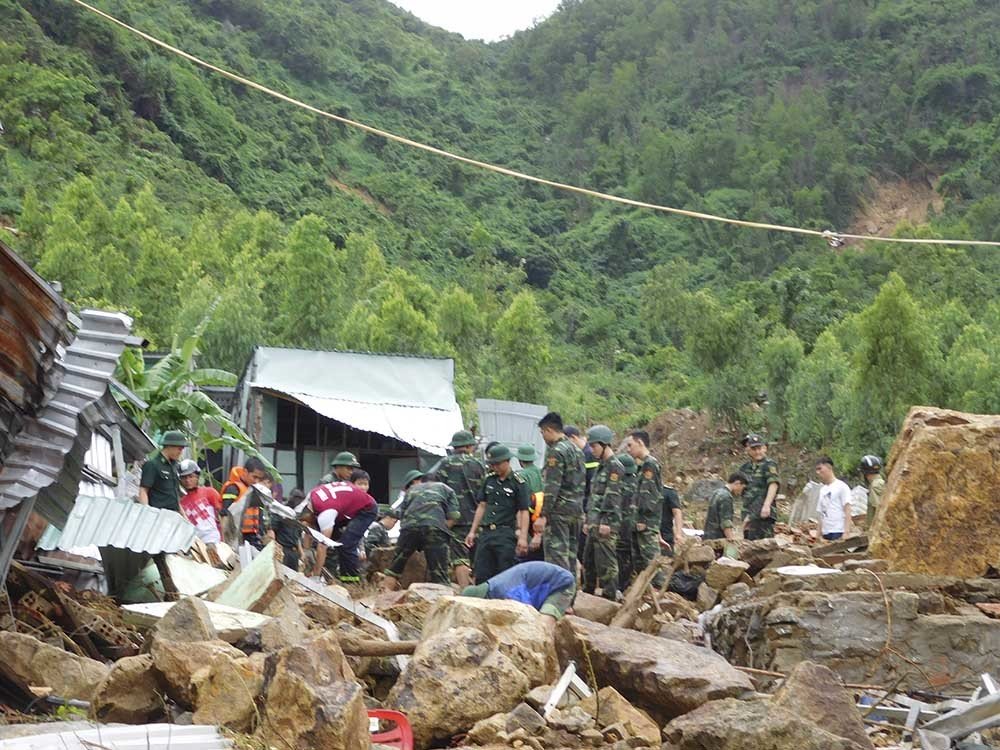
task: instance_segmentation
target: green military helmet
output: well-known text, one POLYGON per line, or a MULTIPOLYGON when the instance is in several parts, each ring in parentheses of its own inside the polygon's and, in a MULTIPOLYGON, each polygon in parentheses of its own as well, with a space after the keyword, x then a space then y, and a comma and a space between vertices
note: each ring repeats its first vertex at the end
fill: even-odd
POLYGON ((356 457, 352 452, 344 451, 337 454, 331 462, 330 467, 345 466, 355 468, 360 468, 361 465, 356 457))
POLYGON ((184 434, 178 430, 169 430, 163 433, 160 443, 162 447, 187 447, 189 443, 184 434))
POLYGON ((476 445, 476 440, 472 432, 465 430, 460 430, 454 434, 449 444, 450 447, 455 448, 471 446, 476 445))
POLYGON ((507 446, 498 443, 490 448, 486 454, 486 463, 492 465, 498 464, 513 459, 513 454, 507 446))
POLYGON ((627 475, 636 475, 638 472, 638 467, 632 456, 627 453, 617 454, 616 457, 623 466, 627 475))
POLYGON ((383 517, 389 514, 392 510, 392 506, 389 504, 378 503, 377 508, 377 513, 379 518, 383 517))
POLYGON ((404 489, 407 489, 415 481, 424 477, 425 473, 417 469, 412 469, 404 476, 403 483, 404 489))
POLYGON ((517 450, 516 456, 520 462, 534 462, 537 458, 537 454, 533 446, 529 445, 522 445, 517 450))
POLYGON ((590 444, 598 443, 606 445, 611 445, 614 439, 614 433, 607 425, 597 424, 588 429, 587 434, 587 442, 590 444))

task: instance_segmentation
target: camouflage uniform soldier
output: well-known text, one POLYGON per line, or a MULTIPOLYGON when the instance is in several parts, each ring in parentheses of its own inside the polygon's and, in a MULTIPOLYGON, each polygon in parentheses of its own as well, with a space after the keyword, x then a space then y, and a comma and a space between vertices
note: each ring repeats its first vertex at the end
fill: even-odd
MULTIPOLYGON (((650 439, 649 434, 644 431, 633 431, 628 442, 628 453, 639 464, 638 473, 638 482, 633 502, 635 509, 635 530, 633 556, 634 569, 638 573, 660 556, 660 528, 663 500, 663 495, 660 463, 649 451, 650 439)), ((659 587, 662 583, 662 575, 658 575, 653 584, 659 587)))
POLYGON ((478 493, 478 506, 466 543, 470 547, 476 542, 475 577, 477 582, 482 583, 516 564, 516 555, 527 553, 530 498, 527 484, 523 477, 512 470, 510 461, 513 455, 509 448, 498 443, 487 451, 486 458, 491 470, 478 493))
POLYGON ((594 593, 598 585, 604 598, 615 601, 618 593, 618 564, 616 549, 622 518, 622 482, 625 471, 621 463, 615 456, 611 446, 614 436, 610 428, 603 425, 596 425, 588 430, 587 440, 600 464, 591 486, 591 495, 585 527, 587 538, 584 557, 583 590, 588 593, 594 593))
POLYGON ((623 467, 625 472, 621 480, 622 488, 622 517, 616 549, 616 555, 618 562, 618 585, 620 591, 626 589, 635 571, 633 550, 635 538, 635 510, 634 498, 638 483, 638 468, 633 458, 625 452, 616 456, 623 467))
POLYGON ((440 482, 423 482, 424 475, 419 470, 411 470, 404 479, 406 493, 402 504, 390 512, 400 520, 400 533, 396 548, 397 552, 386 572, 386 587, 395 588, 409 558, 416 551, 421 550, 425 553, 429 582, 450 585, 449 568, 449 553, 450 529, 461 516, 456 495, 450 487, 440 482))
POLYGON ((471 562, 473 550, 466 546, 464 542, 471 528, 478 502, 477 498, 487 472, 483 463, 474 455, 476 440, 472 433, 464 429, 455 433, 450 443, 453 451, 436 466, 432 473, 433 479, 447 485, 454 491, 458 498, 461 519, 456 523, 450 543, 451 565, 455 572, 456 582, 463 587, 471 584, 471 562))
POLYGON ((750 433, 742 440, 749 460, 739 467, 739 471, 748 477, 749 483, 743 494, 743 509, 742 514, 745 539, 755 540, 773 537, 776 511, 774 500, 780 483, 777 463, 766 456, 767 452, 767 443, 759 434, 750 433))
POLYGON ((544 492, 543 505, 540 517, 534 523, 534 533, 541 534, 545 561, 559 566, 576 576, 576 561, 577 539, 580 532, 585 478, 584 455, 564 434, 562 418, 558 413, 550 412, 537 423, 547 446, 543 472, 544 492))

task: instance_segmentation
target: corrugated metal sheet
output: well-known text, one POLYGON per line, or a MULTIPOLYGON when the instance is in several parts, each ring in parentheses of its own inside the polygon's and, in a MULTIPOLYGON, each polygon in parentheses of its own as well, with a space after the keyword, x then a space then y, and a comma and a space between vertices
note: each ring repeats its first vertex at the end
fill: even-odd
POLYGON ((0 508, 11 508, 28 498, 37 497, 35 510, 52 523, 62 527, 76 497, 86 451, 90 446, 93 427, 105 420, 109 404, 102 402, 121 353, 130 341, 131 318, 123 314, 85 309, 76 336, 56 366, 60 379, 56 392, 35 418, 27 422, 15 439, 15 446, 0 476, 0 508))
POLYGON ((480 434, 489 441, 497 440, 514 449, 525 444, 534 446, 538 455, 539 465, 545 452, 545 445, 537 425, 539 419, 547 413, 547 407, 542 405, 490 399, 476 399, 480 434))
POLYGON ((0 468, 4 463, 4 459, 14 448, 13 437, 55 391, 56 377, 53 371, 61 346, 70 342, 71 336, 68 324, 68 311, 64 301, 10 248, 0 241, 0 468))
POLYGON ((150 724, 139 726, 102 726, 98 728, 44 734, 0 741, 0 750, 93 750, 98 747, 104 750, 226 750, 234 745, 222 735, 218 727, 205 725, 150 724))
POLYGON ((70 552, 73 548, 94 545, 155 554, 160 552, 171 553, 187 551, 195 540, 195 528, 180 514, 172 511, 153 508, 133 501, 102 497, 79 496, 69 515, 61 534, 57 537, 48 530, 38 546, 44 549, 59 549, 70 552))

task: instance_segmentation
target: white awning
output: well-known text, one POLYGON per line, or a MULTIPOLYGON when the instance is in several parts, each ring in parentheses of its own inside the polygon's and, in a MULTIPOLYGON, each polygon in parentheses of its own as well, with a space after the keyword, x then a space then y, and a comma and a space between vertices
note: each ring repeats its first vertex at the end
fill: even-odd
POLYGON ((314 396, 303 393, 288 393, 288 395, 322 415, 361 430, 372 432, 393 438, 435 455, 444 455, 453 434, 463 428, 462 415, 457 405, 451 410, 389 404, 366 403, 335 398, 314 396))

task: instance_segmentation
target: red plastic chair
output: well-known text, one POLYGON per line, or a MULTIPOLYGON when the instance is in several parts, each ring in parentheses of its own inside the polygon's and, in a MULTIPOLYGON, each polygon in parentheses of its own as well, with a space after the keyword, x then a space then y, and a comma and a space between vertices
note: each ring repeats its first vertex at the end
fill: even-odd
POLYGON ((395 747, 401 750, 413 750, 414 744, 412 730, 406 715, 398 711, 379 709, 368 709, 367 714, 370 719, 375 719, 389 721, 395 724, 394 728, 383 732, 372 734, 371 739, 372 743, 395 747))

